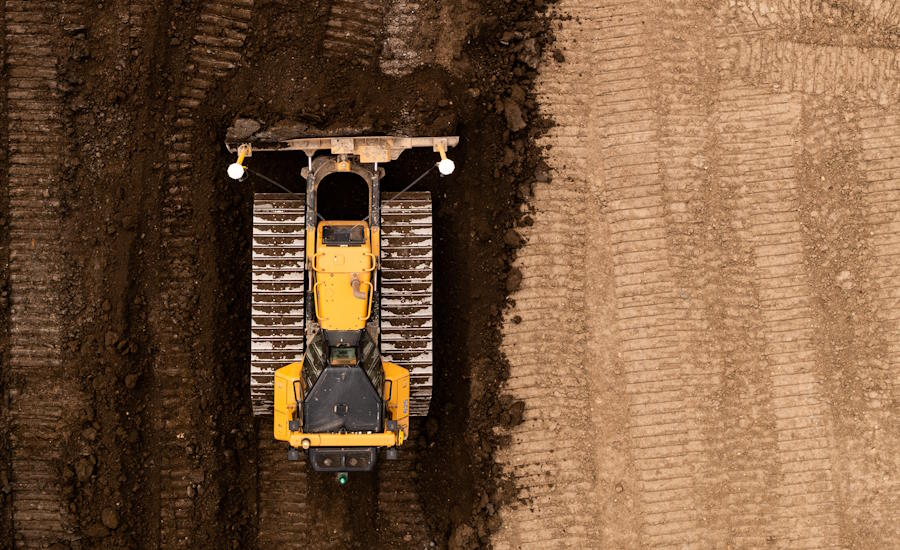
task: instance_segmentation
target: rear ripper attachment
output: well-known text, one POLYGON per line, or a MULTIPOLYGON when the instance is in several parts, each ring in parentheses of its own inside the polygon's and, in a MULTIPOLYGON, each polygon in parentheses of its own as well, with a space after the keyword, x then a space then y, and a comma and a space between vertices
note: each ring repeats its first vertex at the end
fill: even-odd
POLYGON ((255 415, 274 415, 274 439, 289 442, 288 458, 296 461, 305 450, 315 471, 338 472, 340 483, 346 483, 346 472, 372 470, 382 446, 388 459, 394 458, 409 433, 409 415, 427 415, 432 389, 432 206, 429 192, 405 192, 383 201, 381 194, 382 164, 396 160, 403 151, 415 147, 429 147, 441 156, 436 165, 442 175, 453 173, 454 165, 445 152, 459 142, 454 137, 315 137, 256 143, 225 143, 239 158, 227 169, 230 177, 243 180, 248 170, 242 163, 256 151, 304 151, 309 164, 300 171, 306 182, 306 193, 257 193, 254 199, 251 346, 251 398, 255 415), (366 196, 355 202, 347 177, 365 183, 366 196), (339 193, 321 193, 322 185, 340 185, 339 193), (353 202, 368 204, 364 212, 346 207, 353 202))

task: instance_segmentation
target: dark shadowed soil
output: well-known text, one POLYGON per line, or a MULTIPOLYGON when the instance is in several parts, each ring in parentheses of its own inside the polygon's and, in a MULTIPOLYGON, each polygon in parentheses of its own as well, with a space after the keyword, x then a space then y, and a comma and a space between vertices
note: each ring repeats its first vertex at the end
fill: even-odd
MULTIPOLYGON (((185 105, 178 93, 196 80, 197 28, 216 8, 202 2, 110 2, 59 8, 81 14, 77 19, 58 17, 51 48, 57 56, 65 148, 57 152, 61 179, 59 215, 65 247, 63 264, 47 270, 61 278, 66 314, 64 378, 52 382, 84 396, 61 430, 58 474, 70 537, 57 543, 72 548, 135 548, 142 547, 252 548, 258 543, 260 497, 257 482, 257 437, 267 437, 251 416, 248 388, 250 281, 250 208, 253 192, 277 190, 257 177, 238 183, 225 178, 224 132, 236 116, 251 117, 269 125, 292 119, 324 132, 462 136, 451 155, 459 169, 448 179, 429 174, 416 189, 432 192, 435 208, 435 379, 431 415, 418 423, 418 488, 431 542, 457 548, 487 545, 489 533, 499 527, 499 502, 512 498, 494 461, 494 425, 518 423, 522 409, 498 394, 508 368, 498 350, 500 314, 521 277, 508 267, 519 241, 515 231, 521 203, 529 195, 539 157, 532 140, 541 127, 529 91, 547 35, 540 2, 421 2, 421 11, 440 15, 440 23, 430 28, 449 53, 440 65, 429 58, 405 76, 385 76, 376 64, 322 50, 330 2, 293 3, 260 0, 254 3, 242 42, 225 32, 218 38, 236 40, 232 70, 189 107, 193 126, 182 127, 185 105), (174 339, 190 359, 176 376, 182 408, 171 409, 172 374, 161 374, 172 351, 166 318, 184 329, 174 339), (181 192, 173 175, 189 165, 190 185, 181 192)), ((377 475, 360 476, 343 491, 326 478, 309 480, 309 499, 321 528, 350 529, 350 546, 389 545, 390 526, 376 525, 377 475)), ((306 161, 302 154, 254 155, 249 166, 292 189, 301 189, 299 170, 306 161)), ((434 163, 433 153, 409 152, 386 168, 385 192, 398 191, 434 163)), ((2 547, 26 536, 16 532, 7 460, 0 471, 2 547)), ((7 327, 7 246, 0 242, 0 325, 7 327)), ((5 93, 0 100, 0 165, 6 154, 5 93)), ((0 204, 0 240, 6 237, 6 193, 0 204)), ((0 459, 9 445, 3 428, 0 459)), ((0 333, 2 351, 8 350, 6 330, 0 333)), ((16 387, 3 369, 3 386, 16 387)))

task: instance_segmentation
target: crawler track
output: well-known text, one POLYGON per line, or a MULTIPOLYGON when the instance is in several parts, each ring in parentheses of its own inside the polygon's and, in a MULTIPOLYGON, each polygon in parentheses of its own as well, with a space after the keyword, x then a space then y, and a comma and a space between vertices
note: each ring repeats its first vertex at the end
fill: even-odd
POLYGON ((207 2, 202 6, 199 23, 177 100, 177 115, 166 167, 166 186, 162 208, 162 253, 160 301, 152 310, 151 319, 158 348, 164 351, 157 356, 154 369, 157 392, 155 424, 158 441, 159 503, 159 545, 168 548, 187 548, 194 545, 194 481, 199 475, 187 449, 200 434, 195 433, 194 425, 197 402, 191 386, 192 372, 204 359, 195 356, 191 342, 198 280, 195 227, 192 223, 194 112, 217 82, 235 68, 240 58, 239 50, 249 28, 252 0, 207 2))
POLYGON ((381 326, 382 354, 387 359, 410 371, 410 415, 427 416, 431 400, 433 379, 433 238, 431 198, 428 192, 408 192, 399 197, 388 197, 382 201, 381 326))
POLYGON ((4 12, 9 80, 7 92, 9 155, 8 171, 10 231, 10 270, 9 291, 11 304, 8 390, 11 436, 12 514, 16 548, 42 548, 51 543, 69 541, 74 534, 73 520, 62 499, 58 466, 61 453, 59 435, 81 402, 79 388, 63 375, 63 315, 60 310, 62 270, 59 200, 61 178, 59 153, 64 142, 55 45, 58 35, 58 18, 66 19, 69 14, 61 13, 58 2, 37 4, 25 1, 7 1, 3 7, 4 12))
POLYGON ((302 360, 304 351, 304 334, 305 195, 256 194, 254 200, 252 301, 251 356, 250 376, 251 382, 251 398, 254 415, 271 415, 273 407, 274 370, 289 363, 302 360))

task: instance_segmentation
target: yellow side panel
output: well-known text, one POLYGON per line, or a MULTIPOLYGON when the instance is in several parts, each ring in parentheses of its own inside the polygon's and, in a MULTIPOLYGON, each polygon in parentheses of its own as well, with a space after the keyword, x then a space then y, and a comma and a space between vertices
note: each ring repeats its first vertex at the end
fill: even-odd
POLYGON ((315 232, 306 231, 305 236, 306 264, 306 268, 309 269, 312 264, 313 258, 315 254, 316 250, 316 237, 315 232))
POLYGON ((372 252, 376 258, 380 256, 380 244, 381 240, 380 232, 380 228, 371 228, 370 244, 372 252))
POLYGON ((409 371, 391 362, 383 361, 383 366, 385 374, 385 382, 384 395, 388 397, 387 402, 388 413, 391 420, 397 421, 401 428, 405 436, 409 436, 409 406, 410 384, 409 371))
POLYGON ((300 373, 302 366, 302 362, 296 362, 276 370, 274 377, 274 436, 276 440, 288 441, 290 437, 289 422, 294 417, 297 401, 295 397, 294 382, 300 379, 300 373))

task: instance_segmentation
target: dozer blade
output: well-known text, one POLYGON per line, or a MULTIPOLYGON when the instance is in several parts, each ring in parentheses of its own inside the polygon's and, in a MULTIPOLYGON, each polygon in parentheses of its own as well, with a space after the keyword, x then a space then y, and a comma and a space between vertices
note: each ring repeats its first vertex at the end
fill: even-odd
POLYGON ((317 151, 327 151, 334 155, 345 155, 357 156, 362 163, 386 163, 396 159, 405 151, 412 148, 430 148, 436 152, 441 150, 445 152, 459 144, 459 136, 421 136, 411 137, 400 135, 389 136, 367 135, 365 129, 335 128, 327 131, 318 129, 301 122, 283 121, 264 129, 259 121, 239 117, 228 130, 226 136, 226 148, 233 153, 237 152, 242 145, 250 145, 248 156, 254 151, 303 151, 308 157, 314 157, 317 151))
POLYGON ((250 375, 252 404, 254 415, 271 415, 273 408, 273 379, 275 369, 302 359, 304 350, 304 308, 305 200, 303 195, 258 193, 254 195, 253 216, 252 277, 251 354, 250 375))
POLYGON ((433 285, 432 201, 429 192, 406 192, 396 198, 382 201, 381 337, 383 357, 410 371, 410 414, 417 416, 427 415, 432 395, 433 285))

